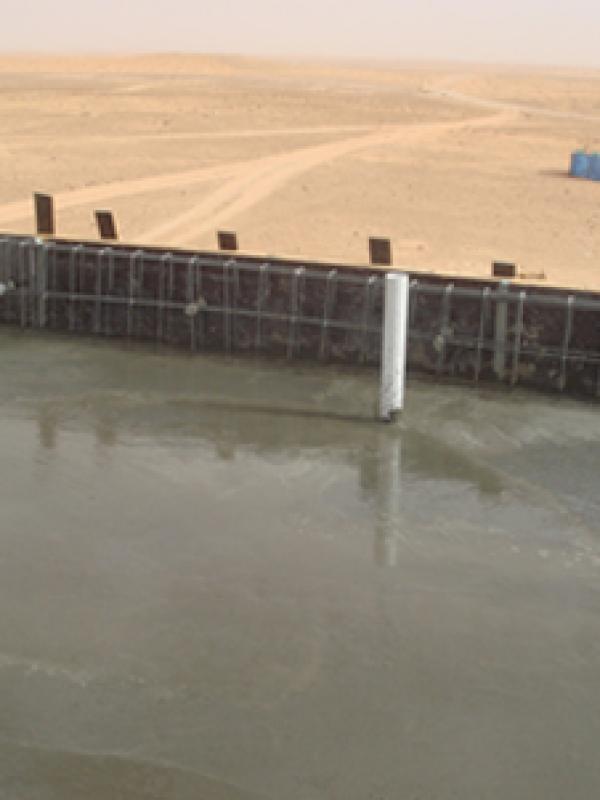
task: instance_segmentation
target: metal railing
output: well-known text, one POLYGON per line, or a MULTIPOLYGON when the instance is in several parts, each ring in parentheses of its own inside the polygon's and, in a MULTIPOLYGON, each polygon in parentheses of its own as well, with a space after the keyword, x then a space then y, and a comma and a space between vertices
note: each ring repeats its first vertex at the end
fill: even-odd
MULTIPOLYGON (((0 298, 0 320, 18 325, 112 336, 125 336, 186 347, 191 349, 252 350, 285 356, 370 365, 381 363, 385 273, 374 269, 269 260, 226 254, 169 252, 160 250, 5 236, 0 238, 0 283, 14 288, 0 298)), ((491 379, 600 396, 600 295, 542 289, 489 281, 448 280, 413 274, 410 287, 408 367, 470 380, 491 379)))
POLYGON ((228 257, 177 254, 51 242, 0 237, 0 281, 15 287, 0 303, 0 320, 25 326, 148 339, 160 343, 187 345, 193 350, 209 347, 226 350, 278 350, 290 358, 301 355, 360 363, 378 363, 381 346, 383 276, 351 274, 333 269, 326 272, 301 266, 291 269, 270 262, 248 263, 228 257))
POLYGON ((473 379, 479 380, 486 364, 496 378, 514 385, 523 379, 523 367, 549 362, 553 365, 546 381, 548 388, 565 390, 570 366, 592 370, 595 374, 594 394, 600 394, 600 298, 583 293, 533 290, 502 282, 495 287, 428 283, 413 278, 411 285, 410 343, 426 342, 438 353, 434 371, 438 374, 452 370, 453 364, 468 361, 472 364, 473 379), (428 315, 428 323, 419 327, 419 313, 428 315), (453 317, 452 310, 458 304, 460 308, 458 315, 453 317))

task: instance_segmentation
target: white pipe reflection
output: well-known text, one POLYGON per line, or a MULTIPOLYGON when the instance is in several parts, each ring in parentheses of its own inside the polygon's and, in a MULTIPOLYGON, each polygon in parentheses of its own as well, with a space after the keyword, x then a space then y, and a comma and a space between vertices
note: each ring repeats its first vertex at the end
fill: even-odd
POLYGON ((374 549, 375 563, 381 567, 395 567, 397 563, 401 500, 402 446, 400 436, 380 436, 379 440, 375 490, 376 518, 374 549))

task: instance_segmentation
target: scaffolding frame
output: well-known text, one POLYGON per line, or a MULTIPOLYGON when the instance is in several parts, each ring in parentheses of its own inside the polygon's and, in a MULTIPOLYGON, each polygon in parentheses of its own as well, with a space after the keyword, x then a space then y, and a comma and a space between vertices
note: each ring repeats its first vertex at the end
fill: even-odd
MULTIPOLYGON (((0 321, 31 327, 137 338, 185 346, 193 351, 209 349, 238 350, 275 353, 288 359, 303 358, 383 367, 386 290, 386 271, 352 267, 326 268, 322 265, 210 253, 186 253, 2 235, 0 239, 0 283, 15 288, 0 299, 0 321)), ((550 362, 551 388, 565 391, 572 370, 595 370, 595 394, 600 397, 600 299, 584 293, 551 291, 509 284, 442 280, 439 276, 411 277, 408 294, 408 367, 422 367, 438 376, 468 377, 476 383, 487 377, 510 384, 527 383, 526 371, 533 363, 550 362), (589 333, 582 339, 579 331, 585 326, 589 333)))

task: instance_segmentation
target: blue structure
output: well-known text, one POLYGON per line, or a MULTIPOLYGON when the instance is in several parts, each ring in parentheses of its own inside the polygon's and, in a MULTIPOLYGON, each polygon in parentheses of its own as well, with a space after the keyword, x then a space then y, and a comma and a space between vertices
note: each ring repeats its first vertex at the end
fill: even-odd
POLYGON ((573 153, 572 152, 570 173, 572 177, 586 178, 588 177, 589 165, 589 155, 583 151, 577 151, 573 153))
POLYGON ((588 153, 580 150, 572 153, 571 160, 570 175, 574 177, 597 181, 600 181, 600 153, 588 153))
POLYGON ((600 154, 594 154, 589 157, 589 161, 588 178, 596 181, 600 181, 600 154))

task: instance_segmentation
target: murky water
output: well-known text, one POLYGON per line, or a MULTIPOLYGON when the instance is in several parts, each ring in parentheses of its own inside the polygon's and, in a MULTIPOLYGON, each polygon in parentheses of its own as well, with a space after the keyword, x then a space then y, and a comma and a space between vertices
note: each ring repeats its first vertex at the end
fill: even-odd
POLYGON ((600 797, 600 415, 598 407, 561 399, 411 383, 406 413, 397 428, 369 421, 376 401, 375 377, 153 352, 63 338, 45 338, 4 331, 0 334, 0 796, 9 800, 168 798, 203 800, 556 800, 600 797))

